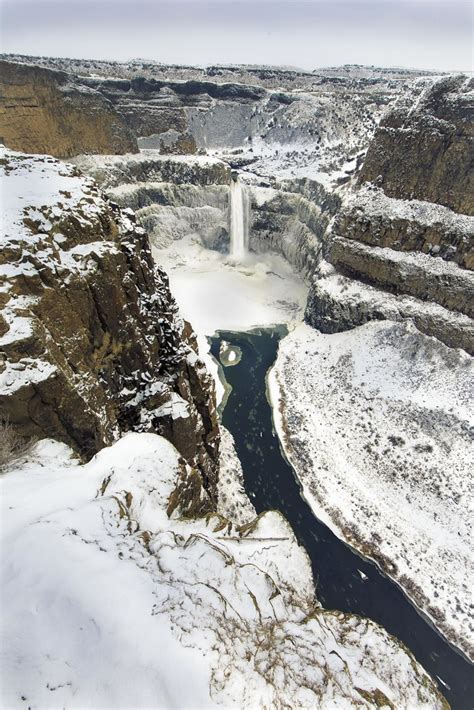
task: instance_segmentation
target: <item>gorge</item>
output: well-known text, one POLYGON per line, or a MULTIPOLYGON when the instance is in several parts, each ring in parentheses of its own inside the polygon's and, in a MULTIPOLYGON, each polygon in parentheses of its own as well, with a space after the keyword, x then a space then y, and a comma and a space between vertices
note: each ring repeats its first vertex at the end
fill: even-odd
POLYGON ((19 630, 9 623, 7 706, 65 706, 110 703, 116 706, 351 707, 468 708, 473 694, 469 510, 472 445, 473 266, 472 141, 473 82, 465 76, 353 67, 314 72, 244 67, 189 67, 4 56, 0 120, 9 120, 2 157, 5 233, 1 240, 0 415, 19 435, 40 440, 4 467, 1 481, 8 499, 5 594, 12 618, 25 616, 19 630), (135 629, 148 637, 137 656, 135 672, 144 679, 134 697, 118 654, 99 662, 102 685, 69 643, 84 629, 88 645, 112 631, 136 655, 135 629), (76 580, 82 568, 101 578, 101 601, 39 561, 44 550, 55 550, 67 560, 64 575, 76 580), (51 102, 65 115, 86 104, 80 138, 65 131, 50 143, 51 102), (19 588, 37 587, 38 607, 47 611, 53 587, 59 605, 39 619, 19 588), (175 677, 173 663, 191 675, 191 697, 175 677), (128 629, 119 619, 128 589, 132 598, 128 629), (27 138, 17 127, 26 113, 32 126, 27 138), (84 143, 96 134, 98 120, 105 143, 84 143), (37 641, 25 655, 30 623, 37 641), (169 661, 153 658, 163 646, 170 651, 169 661), (50 644, 51 625, 65 627, 50 644))

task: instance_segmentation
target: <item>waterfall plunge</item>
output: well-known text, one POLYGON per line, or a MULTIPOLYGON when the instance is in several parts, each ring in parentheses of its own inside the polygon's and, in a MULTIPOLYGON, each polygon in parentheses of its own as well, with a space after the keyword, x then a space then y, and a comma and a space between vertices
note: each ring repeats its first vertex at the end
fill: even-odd
POLYGON ((248 211, 249 205, 247 192, 239 179, 231 181, 230 192, 230 253, 231 257, 234 261, 239 262, 245 259, 247 247, 248 225, 248 211))

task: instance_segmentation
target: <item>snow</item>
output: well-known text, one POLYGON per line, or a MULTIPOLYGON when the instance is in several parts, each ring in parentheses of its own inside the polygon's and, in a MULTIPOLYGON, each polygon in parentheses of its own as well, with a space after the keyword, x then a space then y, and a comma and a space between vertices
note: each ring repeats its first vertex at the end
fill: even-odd
MULTIPOLYGON (((1 249, 18 249, 18 243, 21 238, 39 256, 49 238, 49 233, 65 220, 73 216, 77 223, 90 226, 97 223, 104 210, 104 200, 99 196, 97 188, 91 178, 80 176, 73 166, 44 155, 29 155, 9 150, 0 145, 0 159, 3 163, 0 170, 0 192, 2 199, 0 245, 1 249)), ((31 265, 25 259, 20 268, 17 264, 5 264, 1 266, 3 275, 8 279, 17 275, 18 269, 23 268, 25 274, 31 271, 31 265)), ((54 240, 59 247, 67 240, 61 233, 55 233, 54 240)), ((44 252, 44 258, 57 258, 49 246, 48 253, 44 252)), ((83 245, 83 249, 90 251, 93 246, 83 245)), ((75 254, 79 254, 77 246, 75 254)))
POLYGON ((394 321, 412 320, 422 332, 429 328, 429 332, 433 331, 441 341, 450 344, 461 343, 469 353, 474 332, 472 319, 466 315, 455 311, 451 311, 436 303, 419 299, 405 294, 397 295, 377 288, 369 284, 349 278, 335 271, 334 267, 323 259, 318 267, 313 285, 313 289, 323 301, 327 298, 332 299, 336 305, 333 318, 341 314, 343 319, 352 313, 357 317, 358 312, 376 314, 376 318, 383 318, 394 321))
POLYGON ((296 322, 302 318, 307 294, 307 286, 286 261, 278 255, 268 253, 263 255, 249 254, 241 264, 232 263, 228 255, 204 248, 196 235, 190 235, 164 249, 153 249, 154 259, 169 275, 170 287, 184 318, 190 321, 199 335, 211 335, 219 329, 234 330, 248 330, 257 326, 296 322))
POLYGON ((164 155, 153 149, 142 149, 139 154, 111 155, 81 155, 71 159, 72 163, 96 179, 103 188, 114 188, 125 183, 134 183, 144 177, 150 181, 161 181, 165 175, 174 179, 176 183, 193 183, 197 174, 204 176, 204 184, 214 183, 213 176, 219 174, 221 182, 229 183, 230 173, 228 167, 217 157, 205 155, 164 155))
POLYGON ((183 420, 189 416, 189 405, 187 401, 182 398, 177 392, 171 392, 169 395, 169 401, 152 411, 151 414, 154 417, 158 417, 171 416, 173 420, 182 418, 183 420))
POLYGON ((465 352, 448 348, 435 339, 422 335, 411 323, 395 324, 371 322, 348 332, 326 335, 301 324, 281 342, 277 362, 269 378, 276 425, 287 454, 302 485, 305 496, 317 516, 360 552, 375 559, 451 641, 472 655, 472 618, 468 615, 473 592, 469 581, 473 570, 473 555, 469 524, 472 489, 470 477, 473 450, 472 433, 473 362, 465 352))
POLYGON ((18 362, 5 361, 3 370, 0 373, 0 395, 7 396, 11 396, 18 390, 26 386, 30 387, 53 376, 57 370, 54 365, 38 358, 32 358, 24 357, 18 362))
MULTIPOLYGON (((100 220, 106 208, 105 201, 99 194, 93 180, 79 175, 73 166, 44 155, 27 155, 9 150, 0 145, 0 158, 3 162, 0 171, 0 192, 2 196, 0 247, 8 257, 0 267, 0 274, 3 278, 2 291, 9 292, 10 282, 20 277, 37 277, 38 269, 36 262, 47 264, 54 270, 63 268, 72 272, 86 271, 95 268, 94 254, 101 254, 105 247, 102 242, 93 242, 86 244, 68 244, 68 239, 59 231, 66 220, 72 220, 76 226, 87 226, 92 235, 95 227, 99 232, 100 220)), ((111 249, 113 245, 107 245, 107 249, 111 249)), ((13 328, 18 331, 18 323, 13 328)))
POLYGON ((8 150, 4 146, 0 146, 0 160, 8 160, 8 169, 3 168, 0 172, 0 190, 2 197, 2 240, 5 244, 9 236, 15 236, 20 229, 26 237, 30 231, 26 229, 23 220, 26 217, 39 222, 39 227, 47 232, 51 225, 42 211, 51 205, 52 197, 60 200, 66 210, 74 208, 83 197, 84 187, 93 184, 89 178, 74 177, 72 168, 51 158, 29 156, 8 150), (30 179, 33 173, 36 179, 30 179))
POLYGON ((221 440, 220 445, 220 461, 219 476, 217 484, 218 498, 218 512, 224 516, 233 520, 239 524, 246 524, 256 517, 256 512, 245 491, 242 467, 235 449, 235 445, 232 434, 220 423, 221 440))
POLYGON ((435 227, 444 232, 450 232, 462 234, 467 239, 471 238, 474 231, 474 217, 457 213, 442 205, 430 202, 413 199, 409 200, 390 197, 386 196, 382 189, 366 185, 361 188, 346 200, 346 209, 357 209, 365 219, 377 219, 382 217, 387 221, 399 219, 422 224, 425 228, 435 227))
POLYGON ((377 690, 397 707, 442 708, 443 703, 423 670, 397 641, 370 621, 321 609, 315 601, 309 561, 303 549, 298 546, 286 521, 276 512, 266 513, 241 530, 216 514, 206 519, 167 518, 166 506, 180 471, 179 455, 170 443, 155 434, 129 434, 97 455, 90 463, 81 466, 66 446, 45 439, 34 447, 27 457, 0 478, 3 506, 2 535, 2 708, 130 708, 293 707, 350 708, 377 690))

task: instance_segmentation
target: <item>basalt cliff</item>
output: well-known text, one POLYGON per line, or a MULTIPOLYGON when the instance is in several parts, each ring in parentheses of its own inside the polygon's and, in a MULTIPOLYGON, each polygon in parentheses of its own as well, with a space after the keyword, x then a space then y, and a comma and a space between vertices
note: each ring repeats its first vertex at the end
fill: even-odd
POLYGON ((216 489, 219 436, 213 384, 198 356, 192 328, 180 318, 164 272, 153 263, 147 235, 135 222, 134 215, 111 203, 89 178, 82 177, 76 169, 52 158, 2 151, 2 191, 7 205, 0 261, 2 273, 0 335, 0 415, 26 437, 50 437, 66 443, 87 458, 129 430, 160 433, 171 441, 188 464, 199 470, 211 493, 216 489))
POLYGON ((402 320, 411 318, 422 332, 435 336, 448 345, 474 353, 472 297, 474 292, 473 256, 474 228, 472 197, 473 114, 474 110, 472 81, 464 76, 442 78, 431 83, 415 98, 402 97, 383 119, 371 143, 354 187, 347 195, 326 236, 323 261, 312 279, 306 314, 308 322, 324 332, 337 332, 374 319, 402 320))
POLYGON ((81 153, 124 153, 137 151, 137 140, 109 100, 101 93, 85 85, 77 78, 66 72, 35 65, 0 60, 0 140, 11 149, 37 153, 45 153, 64 158, 81 153))
MULTIPOLYGON (((27 620, 9 624, 9 703, 98 704, 265 707, 447 707, 437 687, 404 645, 374 622, 351 613, 324 610, 317 598, 308 555, 278 511, 256 514, 242 487, 242 471, 229 434, 218 421, 214 381, 200 358, 195 332, 180 315, 159 255, 190 238, 208 260, 240 273, 247 285, 262 278, 266 252, 276 252, 308 294, 305 321, 282 341, 275 371, 281 391, 274 412, 280 438, 301 482, 314 473, 314 490, 322 495, 320 453, 338 454, 338 467, 321 465, 336 490, 334 508, 343 500, 343 475, 360 442, 361 470, 375 471, 378 484, 393 492, 393 508, 413 512, 408 498, 400 507, 400 491, 422 496, 431 528, 432 497, 449 501, 448 531, 458 512, 457 468, 448 487, 443 482, 447 446, 467 440, 468 426, 451 409, 434 417, 422 398, 439 391, 450 406, 442 373, 449 370, 450 397, 464 389, 473 342, 472 82, 464 77, 430 77, 427 73, 354 67, 308 72, 257 67, 179 67, 140 62, 126 63, 11 57, 1 60, 0 130, 5 146, 0 157, 4 222, 0 258, 0 418, 27 440, 41 440, 0 477, 13 503, 8 510, 7 564, 18 573, 4 577, 10 619, 27 620), (233 181, 239 181, 247 254, 259 268, 229 261, 233 181), (397 404, 375 406, 377 418, 365 409, 382 381, 397 404), (412 384, 406 369, 414 378, 420 402, 401 406, 396 398, 412 384), (316 437, 310 412, 321 403, 324 426, 316 437), (91 658, 74 652, 70 639, 86 639, 91 658), (49 549, 65 561, 61 569, 43 558, 49 549), (35 588, 35 608, 20 591, 35 588), (382 440, 388 422, 401 429, 382 440), (326 447, 308 448, 324 432, 326 447), (425 360, 440 369, 435 379, 425 367, 425 360), (392 378, 385 377, 386 361, 393 363, 392 378), (412 453, 410 436, 422 430, 412 453), (441 462, 432 476, 431 455, 441 462), (360 363, 367 369, 354 384, 360 363), (129 683, 129 672, 144 682, 129 683), (375 376, 366 368, 376 359, 375 376)), ((467 650, 412 589, 410 549, 406 575, 395 575, 396 555, 378 543, 392 543, 391 514, 381 516, 362 501, 369 534, 378 520, 379 541, 363 548, 358 528, 347 523, 340 536, 391 574, 452 641, 467 650)), ((432 585, 441 609, 445 593, 458 603, 441 573, 432 585)), ((176 247, 177 270, 188 258, 176 247)), ((324 500, 316 513, 331 518, 324 500)))

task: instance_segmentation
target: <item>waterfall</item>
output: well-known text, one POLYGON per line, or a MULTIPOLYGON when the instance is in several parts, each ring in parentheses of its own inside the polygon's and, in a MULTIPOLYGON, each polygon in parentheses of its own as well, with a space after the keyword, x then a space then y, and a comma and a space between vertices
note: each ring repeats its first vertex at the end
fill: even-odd
POLYGON ((238 262, 245 259, 247 247, 248 223, 248 196, 244 187, 238 178, 236 180, 232 180, 230 188, 230 254, 233 260, 238 262))

